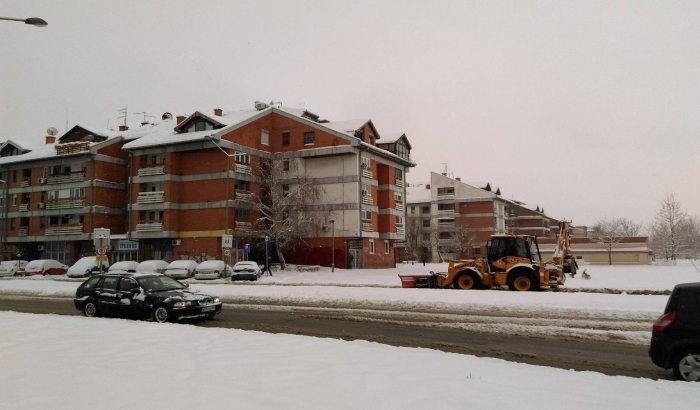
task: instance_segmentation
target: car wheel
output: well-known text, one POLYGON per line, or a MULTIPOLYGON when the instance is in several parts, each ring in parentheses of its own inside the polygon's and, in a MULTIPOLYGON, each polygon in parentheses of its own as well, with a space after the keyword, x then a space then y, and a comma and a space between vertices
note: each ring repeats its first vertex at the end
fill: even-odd
POLYGON ((676 378, 683 381, 700 381, 700 349, 695 349, 691 351, 684 351, 675 358, 673 365, 673 371, 676 378))
POLYGON ((157 306, 154 310, 152 314, 152 317, 154 321, 160 323, 164 323, 168 321, 169 319, 169 313, 166 307, 162 306, 157 306))
POLYGON ((97 308, 95 304, 91 301, 89 301, 84 305, 83 310, 83 312, 86 317, 96 317, 97 315, 97 308))

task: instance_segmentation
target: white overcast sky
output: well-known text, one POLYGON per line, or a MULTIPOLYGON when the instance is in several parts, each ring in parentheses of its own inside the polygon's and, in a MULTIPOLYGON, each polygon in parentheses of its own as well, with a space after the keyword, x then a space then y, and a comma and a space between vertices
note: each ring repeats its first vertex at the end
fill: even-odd
POLYGON ((116 128, 120 109, 128 107, 128 125, 135 128, 143 118, 131 113, 144 112, 157 118, 166 110, 176 115, 221 108, 226 111, 253 107, 254 101, 282 101, 284 106, 305 108, 333 121, 370 117, 380 133, 406 132, 418 166, 407 175, 410 182, 428 181, 430 171, 446 171, 464 181, 488 181, 506 196, 543 208, 551 217, 571 219, 575 225, 591 225, 603 217, 627 217, 646 224, 652 220, 666 195, 674 193, 687 213, 700 216, 700 1, 398 1, 0 1, 0 17, 42 17, 50 26, 38 28, 0 20, 0 139, 43 143, 46 129, 53 126, 64 132, 67 123, 116 128))

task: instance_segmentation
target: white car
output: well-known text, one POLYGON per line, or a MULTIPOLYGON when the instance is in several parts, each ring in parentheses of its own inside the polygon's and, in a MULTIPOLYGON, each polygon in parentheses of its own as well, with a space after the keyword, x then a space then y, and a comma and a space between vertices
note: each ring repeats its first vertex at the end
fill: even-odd
POLYGON ((109 263, 106 261, 102 261, 102 269, 100 269, 100 265, 97 260, 96 256, 90 256, 88 257, 84 257, 80 259, 72 266, 66 271, 66 276, 71 277, 86 277, 101 273, 107 272, 109 268, 109 263))
POLYGON ((193 276, 198 264, 196 261, 190 260, 177 260, 170 263, 165 269, 163 274, 172 278, 190 278, 193 276))
POLYGON ((162 274, 168 265, 168 262, 161 260, 147 260, 139 263, 135 270, 136 273, 160 273, 162 274))
POLYGON ((133 273, 136 272, 136 269, 139 263, 135 261, 120 261, 115 263, 109 267, 109 272, 114 272, 116 271, 133 273))
POLYGON ((25 268, 28 262, 25 260, 14 260, 10 261, 6 261, 0 262, 0 276, 22 276, 25 268))
POLYGON ((233 268, 233 272, 231 276, 231 281, 241 279, 245 280, 256 281, 260 277, 262 273, 260 267, 256 262, 252 261, 240 261, 235 264, 233 268))
POLYGON ((228 277, 231 275, 230 266, 226 265, 224 261, 218 260, 208 260, 199 264, 196 269, 194 275, 194 279, 218 279, 228 277))

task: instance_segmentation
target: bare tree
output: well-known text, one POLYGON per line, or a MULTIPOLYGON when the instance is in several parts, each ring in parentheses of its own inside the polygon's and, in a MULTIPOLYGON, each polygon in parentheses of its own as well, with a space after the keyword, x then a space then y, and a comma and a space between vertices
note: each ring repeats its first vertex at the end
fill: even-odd
POLYGON ((690 258, 696 258, 700 257, 700 219, 696 216, 689 216, 679 225, 679 236, 681 239, 681 243, 679 247, 679 256, 690 258))
POLYGON ((409 216, 406 218, 405 233, 405 245, 404 249, 406 253, 406 257, 410 260, 418 260, 419 252, 423 248, 421 233, 421 224, 422 222, 420 218, 416 216, 409 216))
POLYGON ((594 225, 592 230, 591 237, 594 241, 603 245, 608 253, 609 265, 612 265, 612 250, 623 238, 631 236, 637 236, 641 230, 641 224, 638 224, 626 218, 603 218, 594 225))
POLYGON ((674 193, 666 197, 662 203, 661 207, 650 229, 651 235, 650 240, 652 249, 656 255, 661 255, 666 259, 671 260, 675 260, 679 251, 683 244, 683 226, 687 218, 686 213, 680 209, 680 202, 676 199, 674 193))
POLYGON ((256 202, 256 209, 260 215, 255 224, 255 228, 260 234, 268 236, 276 245, 276 253, 283 268, 286 263, 283 252, 290 250, 295 244, 304 242, 304 238, 319 236, 320 229, 325 223, 328 216, 325 212, 319 212, 319 207, 324 190, 302 168, 301 159, 292 158, 285 154, 261 162, 259 169, 261 180, 261 196, 256 202))
POLYGON ((464 225, 460 225, 456 227, 454 234, 455 244, 455 253, 458 253, 458 257, 461 258, 463 253, 467 251, 473 247, 474 241, 474 234, 468 226, 464 225))

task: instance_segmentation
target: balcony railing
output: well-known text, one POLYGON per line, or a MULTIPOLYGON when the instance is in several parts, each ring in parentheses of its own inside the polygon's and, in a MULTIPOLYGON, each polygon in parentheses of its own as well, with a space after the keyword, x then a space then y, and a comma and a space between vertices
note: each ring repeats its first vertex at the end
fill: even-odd
POLYGON ((453 193, 439 193, 437 194, 437 198, 438 200, 443 199, 453 199, 455 198, 455 194, 453 193))
POLYGON ((138 204, 155 203, 159 203, 164 202, 164 191, 148 191, 146 192, 141 192, 138 194, 137 201, 138 204))
POLYGON ((453 221, 442 221, 438 220, 438 226, 441 228, 454 228, 455 226, 455 222, 453 221))
POLYGON ((399 235, 403 235, 405 234, 405 230, 404 227, 397 226, 396 229, 396 234, 399 235))
POLYGON ((45 236, 68 235, 77 235, 83 233, 83 224, 71 224, 69 225, 60 225, 47 227, 45 231, 45 236))
POLYGON ((371 196, 367 195, 366 195, 362 197, 362 203, 368 205, 373 205, 373 201, 371 196))
POLYGON ((362 231, 369 232, 373 232, 373 227, 371 222, 363 222, 362 225, 362 231))
POLYGON ((368 178, 373 178, 373 174, 371 169, 367 168, 363 168, 362 171, 362 176, 368 178))
POLYGON ((159 232, 163 231, 163 220, 138 220, 136 227, 136 232, 159 232))
POLYGON ((439 215, 445 215, 454 214, 455 212, 455 210, 453 209, 440 209, 437 211, 439 215))
POLYGON ((29 203, 22 203, 24 204, 20 204, 19 209, 20 212, 27 211, 29 211, 30 205, 29 203))
POLYGON ((21 181, 20 186, 21 187, 29 187, 30 185, 30 178, 25 178, 21 181))
POLYGON ((18 236, 23 237, 29 236, 28 235, 28 227, 20 227, 18 234, 18 236))
POLYGON ((240 173, 248 174, 252 174, 252 169, 250 166, 242 164, 236 163, 235 166, 235 172, 240 173))
POLYGON ((47 178, 47 184, 57 184, 77 182, 83 182, 85 179, 85 172, 74 172, 74 173, 59 175, 54 175, 47 178))
POLYGON ((438 244, 443 245, 457 244, 456 243, 457 241, 453 238, 438 238, 438 244))
POLYGON ((402 179, 395 179, 395 186, 399 187, 403 187, 404 185, 404 183, 402 179))
POLYGON ((396 203, 395 206, 396 211, 404 211, 405 208, 404 207, 403 203, 396 203))
POLYGON ((244 231, 251 231, 252 229, 252 224, 249 222, 242 222, 236 221, 235 224, 235 230, 244 231))
POLYGON ((45 208, 49 210, 62 209, 84 207, 84 198, 79 198, 63 198, 52 200, 47 201, 45 204, 45 208))
POLYGON ((152 165, 154 166, 144 167, 139 169, 138 171, 138 175, 139 177, 156 175, 163 175, 164 173, 164 165, 152 165))
POLYGON ((235 193, 235 199, 241 201, 252 202, 253 196, 251 192, 243 190, 236 190, 235 193))

